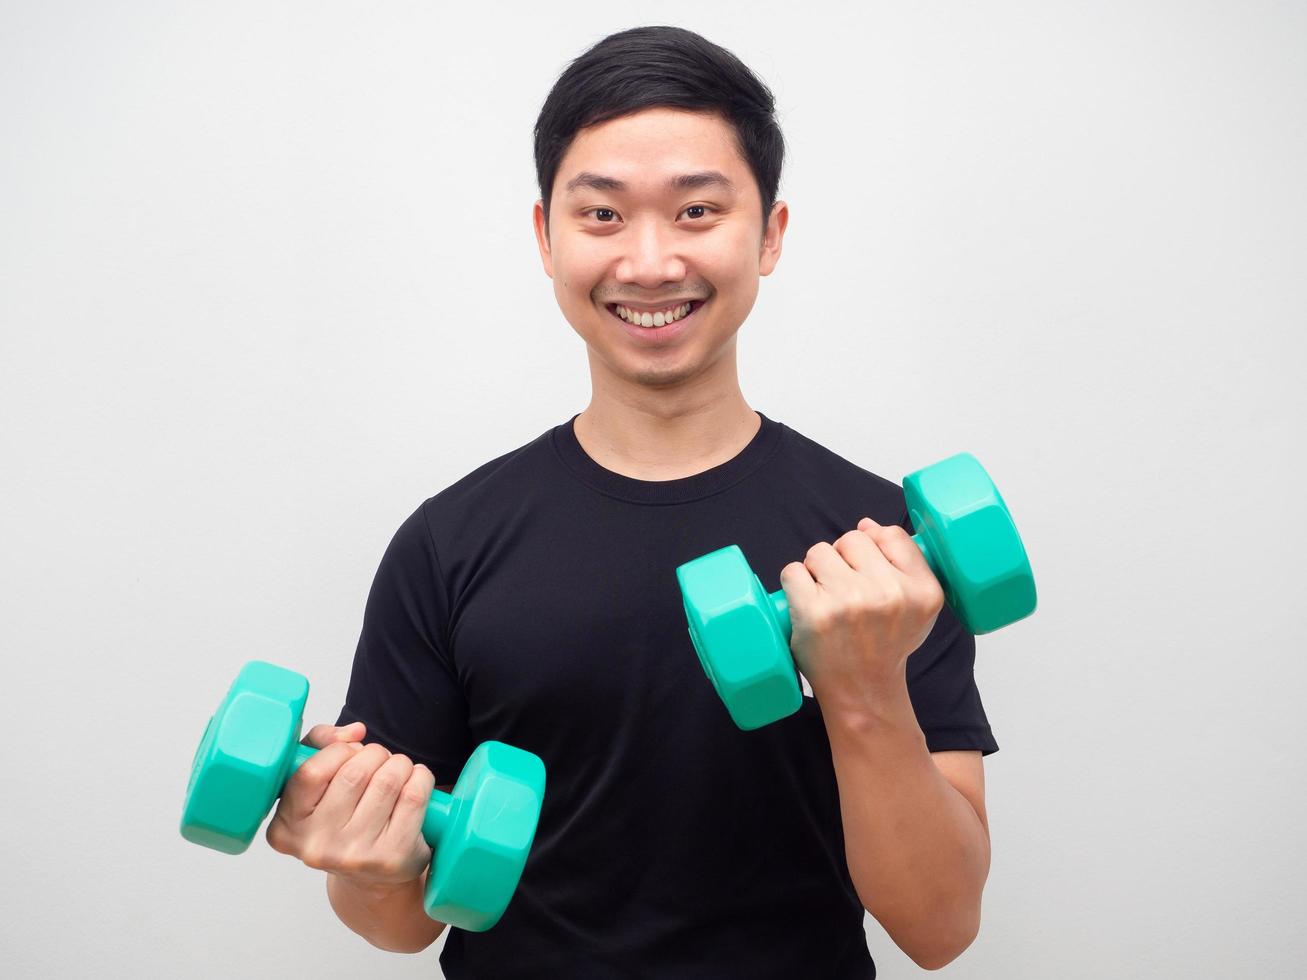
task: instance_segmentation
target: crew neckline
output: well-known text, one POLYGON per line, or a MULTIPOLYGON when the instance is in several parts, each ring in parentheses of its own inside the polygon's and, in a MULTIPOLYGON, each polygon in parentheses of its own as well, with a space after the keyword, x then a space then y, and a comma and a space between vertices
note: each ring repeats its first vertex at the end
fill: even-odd
POLYGON ((551 443, 559 459, 581 482, 606 495, 637 503, 669 504, 690 502, 721 491, 739 482, 760 466, 777 448, 785 426, 755 409, 761 421, 760 427, 748 444, 731 459, 696 474, 664 481, 643 480, 617 473, 602 466, 585 452, 574 433, 574 423, 580 412, 551 430, 551 443))

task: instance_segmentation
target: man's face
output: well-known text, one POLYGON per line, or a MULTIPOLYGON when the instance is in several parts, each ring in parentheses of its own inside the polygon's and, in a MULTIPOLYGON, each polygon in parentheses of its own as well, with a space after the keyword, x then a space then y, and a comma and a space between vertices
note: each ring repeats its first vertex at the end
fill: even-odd
POLYGON ((758 187, 746 162, 735 149, 731 127, 717 115, 659 108, 612 120, 579 132, 560 163, 552 192, 548 239, 540 200, 534 206, 534 223, 541 256, 563 314, 589 347, 592 366, 641 385, 666 388, 700 375, 734 347, 735 334, 755 303, 760 275, 769 275, 778 259, 788 212, 784 202, 776 202, 763 237, 758 187), (620 306, 652 314, 693 301, 691 315, 666 327, 651 329, 623 322, 614 310, 620 306), (668 184, 673 178, 716 173, 726 182, 701 177, 679 186, 668 184))

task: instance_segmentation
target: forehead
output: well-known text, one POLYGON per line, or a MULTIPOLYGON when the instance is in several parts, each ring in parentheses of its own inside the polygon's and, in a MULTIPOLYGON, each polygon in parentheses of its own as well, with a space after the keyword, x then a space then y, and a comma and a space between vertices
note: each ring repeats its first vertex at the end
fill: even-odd
POLYGON ((659 194, 703 188, 717 194, 738 194, 753 183, 749 168, 736 147, 734 129, 717 114, 658 108, 623 116, 579 131, 561 160, 555 182, 556 193, 566 197, 593 192, 659 194))

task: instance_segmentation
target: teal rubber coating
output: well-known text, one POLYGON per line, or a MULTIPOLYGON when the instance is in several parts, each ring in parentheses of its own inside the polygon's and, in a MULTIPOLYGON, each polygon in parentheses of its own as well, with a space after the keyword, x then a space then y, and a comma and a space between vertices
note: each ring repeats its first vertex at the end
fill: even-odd
MULTIPOLYGON (((543 761, 533 753, 494 740, 476 746, 450 793, 433 790, 422 823, 422 837, 434 850, 424 892, 424 907, 431 918, 471 931, 486 931, 500 919, 517 886, 534 839, 543 800, 546 776, 543 761)), ((206 727, 193 760, 180 827, 184 839, 232 855, 245 851, 291 775, 319 750, 298 741, 309 681, 298 673, 263 661, 247 662, 206 727)))
POLYGON ((679 566, 676 570, 693 645, 703 668, 723 700, 734 723, 743 730, 754 729, 797 711, 803 699, 788 641, 791 627, 788 603, 768 595, 737 545, 730 545, 679 566))
POLYGON ((1035 582, 1026 551, 1009 510, 992 480, 976 458, 968 453, 960 453, 906 476, 903 485, 910 520, 917 532, 913 537, 944 591, 945 600, 965 628, 975 635, 989 633, 1033 614, 1037 603, 1035 582))
MULTIPOLYGON (((905 499, 918 547, 944 592, 945 600, 964 627, 976 635, 988 633, 1031 615, 1036 607, 1036 589, 1028 557, 1007 506, 981 464, 970 453, 960 453, 908 475, 904 480, 905 499)), ((803 703, 798 675, 789 646, 793 629, 784 589, 767 594, 738 545, 729 545, 679 566, 676 571, 692 643, 702 666, 738 728, 752 730, 795 713, 803 703)))

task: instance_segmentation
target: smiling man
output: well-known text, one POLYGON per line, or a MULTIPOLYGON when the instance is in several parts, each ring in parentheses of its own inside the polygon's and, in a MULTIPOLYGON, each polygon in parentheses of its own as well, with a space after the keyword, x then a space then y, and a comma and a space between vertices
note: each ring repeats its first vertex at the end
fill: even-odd
MULTIPOLYGON (((592 402, 574 421, 574 435, 592 458, 610 469, 649 481, 694 474, 733 457, 759 430, 760 417, 746 404, 736 377, 736 334, 756 301, 760 277, 770 274, 778 259, 789 214, 786 203, 766 200, 737 146, 733 126, 718 112, 655 107, 590 123, 576 133, 561 160, 540 159, 556 142, 538 138, 537 159, 554 170, 540 179, 553 188, 534 208, 534 225, 543 261, 564 316, 587 344, 592 384, 592 402)), ((582 106, 574 101, 553 109, 557 117, 582 106)))
POLYGON ((344 923, 383 949, 419 951, 445 928, 425 918, 419 901, 425 844, 384 828, 409 825, 432 785, 452 785, 473 746, 494 738, 538 753, 549 771, 541 823, 520 886, 499 924, 482 934, 452 928, 440 961, 447 977, 867 978, 876 975, 863 930, 865 909, 921 967, 937 968, 957 957, 976 936, 989 857, 981 756, 997 750, 973 677, 974 641, 953 616, 913 545, 901 486, 847 461, 747 404, 737 379, 737 338, 780 254, 789 208, 776 198, 784 149, 770 91, 731 53, 682 28, 642 27, 607 37, 569 65, 542 106, 534 137, 541 196, 532 213, 540 254, 563 316, 585 343, 593 390, 584 410, 429 497, 404 521, 385 552, 369 595, 345 705, 336 723, 310 732, 321 764, 287 787, 274 845, 328 871, 330 901, 344 923), (739 543, 768 591, 784 586, 794 620, 793 650, 812 691, 796 714, 753 732, 737 730, 700 667, 687 631, 674 568, 728 543, 739 543))

